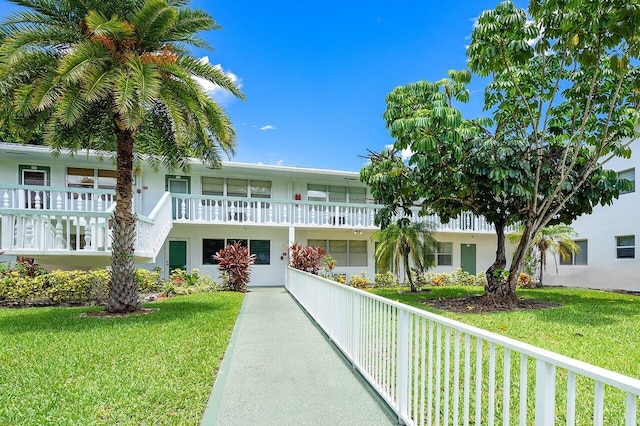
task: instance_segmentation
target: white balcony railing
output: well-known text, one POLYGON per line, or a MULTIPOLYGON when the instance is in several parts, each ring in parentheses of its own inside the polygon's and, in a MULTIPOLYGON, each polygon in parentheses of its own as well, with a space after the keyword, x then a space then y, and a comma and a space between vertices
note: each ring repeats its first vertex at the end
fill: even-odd
POLYGON ((400 421, 408 425, 508 425, 512 424, 541 426, 560 425, 615 425, 638 426, 639 422, 637 406, 640 393, 640 380, 635 379, 449 319, 417 309, 303 272, 287 268, 286 288, 398 415, 400 421))
MULTIPOLYGON (((374 221, 376 213, 381 209, 381 205, 369 204, 333 203, 304 201, 211 196, 187 194, 172 194, 172 217, 176 222, 271 225, 322 227, 336 227, 370 229, 378 229, 374 221)), ((494 226, 486 221, 484 217, 479 217, 467 212, 460 214, 446 224, 441 223, 438 215, 418 216, 417 209, 411 220, 431 223, 436 231, 491 233, 495 232, 494 226)), ((513 231, 511 227, 506 232, 513 231)))
POLYGON ((115 194, 113 190, 74 188, 61 188, 41 186, 15 185, 4 185, 0 186, 0 206, 4 209, 23 209, 65 211, 98 212, 104 212, 112 208, 115 201, 115 194))

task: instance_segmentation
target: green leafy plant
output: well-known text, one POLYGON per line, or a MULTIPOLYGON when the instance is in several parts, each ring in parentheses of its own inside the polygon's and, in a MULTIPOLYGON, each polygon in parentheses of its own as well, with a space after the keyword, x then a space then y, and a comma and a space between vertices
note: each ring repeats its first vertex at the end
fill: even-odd
POLYGON ((366 272, 362 270, 361 274, 357 275, 353 275, 350 277, 349 284, 352 287, 362 289, 367 289, 370 284, 370 282, 366 276, 366 272))
MULTIPOLYGON (((290 248, 291 255, 289 263, 290 267, 314 274, 318 275, 320 270, 323 266, 323 259, 327 256, 326 252, 323 248, 315 246, 304 246, 297 243, 294 243, 290 248)), ((334 263, 332 267, 336 267, 334 263)))
POLYGON ((254 264, 256 256, 250 255, 247 247, 242 246, 238 241, 222 249, 213 256, 219 262, 218 267, 230 290, 242 292, 246 292, 246 285, 250 279, 250 267, 254 264))
POLYGON ((386 271, 385 273, 379 273, 375 274, 374 283, 374 287, 380 288, 395 287, 399 286, 399 282, 396 276, 390 271, 386 271))

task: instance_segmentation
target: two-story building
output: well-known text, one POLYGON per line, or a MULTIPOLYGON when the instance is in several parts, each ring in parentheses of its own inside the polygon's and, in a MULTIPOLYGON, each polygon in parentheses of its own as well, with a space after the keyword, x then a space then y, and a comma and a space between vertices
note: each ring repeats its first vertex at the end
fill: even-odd
MULTIPOLYGON (((165 275, 173 268, 197 269, 217 277, 217 269, 212 255, 231 241, 241 240, 257 258, 250 285, 282 285, 288 257, 288 246, 293 242, 324 247, 337 262, 336 273, 351 275, 365 272, 372 279, 376 271, 374 259, 375 243, 371 238, 375 231, 374 216, 380 207, 374 203, 366 186, 361 183, 357 172, 225 162, 220 169, 213 169, 193 158, 189 174, 143 167, 143 172, 134 178, 134 209, 138 218, 137 241, 135 250, 137 262, 145 268, 161 267, 165 275)), ((88 150, 55 158, 47 147, 0 143, 0 248, 7 260, 15 256, 32 257, 47 268, 88 268, 108 265, 110 261, 110 219, 114 206, 115 168, 111 160, 88 150)), ((433 223, 438 244, 436 272, 449 272, 461 267, 473 274, 485 270, 494 260, 496 239, 493 227, 482 218, 469 214, 463 214, 446 224, 441 224, 436 216, 418 218, 433 223)))
POLYGON ((623 194, 609 206, 596 206, 591 214, 581 216, 571 224, 578 235, 575 240, 580 248, 579 252, 568 260, 554 259, 550 256, 547 263, 547 272, 544 278, 545 285, 560 285, 604 289, 622 289, 640 292, 640 259, 636 253, 636 236, 640 236, 640 194, 635 189, 636 171, 640 164, 640 155, 637 151, 640 145, 634 142, 632 155, 629 159, 614 158, 605 164, 606 169, 616 170, 620 177, 630 180, 633 184, 633 189, 623 194), (556 260, 558 273, 556 274, 556 260))

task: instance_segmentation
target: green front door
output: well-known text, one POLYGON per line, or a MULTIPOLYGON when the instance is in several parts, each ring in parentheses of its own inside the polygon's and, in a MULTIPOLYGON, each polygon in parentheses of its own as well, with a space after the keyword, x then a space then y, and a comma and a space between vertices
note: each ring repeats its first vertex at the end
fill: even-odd
POLYGON ((169 274, 175 269, 180 269, 187 270, 187 241, 169 241, 169 274))
POLYGON ((466 244, 462 243, 461 246, 461 269, 466 272, 475 276, 476 272, 476 244, 466 244))

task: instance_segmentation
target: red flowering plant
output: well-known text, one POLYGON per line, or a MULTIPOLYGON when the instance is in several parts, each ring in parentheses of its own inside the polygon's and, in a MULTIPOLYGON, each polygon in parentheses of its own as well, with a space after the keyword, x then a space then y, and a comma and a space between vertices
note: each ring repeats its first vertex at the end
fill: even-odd
POLYGON ((228 289, 232 291, 246 292, 246 285, 250 279, 250 266, 254 264, 257 255, 250 255, 247 247, 242 246, 238 241, 222 249, 212 256, 218 263, 218 267, 223 277, 227 284, 228 289))
POLYGON ((322 261, 327 255, 326 251, 322 248, 317 246, 303 246, 295 242, 290 248, 291 254, 289 265, 290 267, 311 273, 317 275, 322 267, 322 261))

